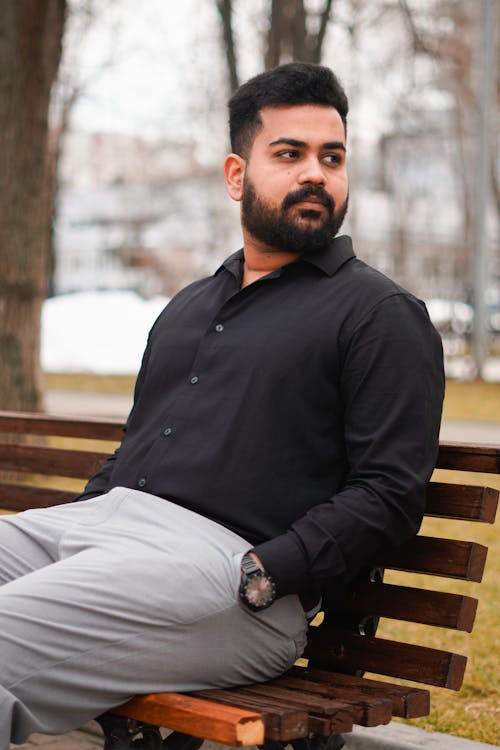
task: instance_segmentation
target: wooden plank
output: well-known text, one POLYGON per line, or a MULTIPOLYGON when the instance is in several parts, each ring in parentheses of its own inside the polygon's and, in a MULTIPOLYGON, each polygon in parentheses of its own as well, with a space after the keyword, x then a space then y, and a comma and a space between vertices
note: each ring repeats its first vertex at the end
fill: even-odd
POLYGON ((123 420, 119 419, 80 418, 53 416, 44 414, 0 411, 0 433, 12 433, 34 435, 44 435, 65 436, 113 441, 121 441, 123 434, 123 420))
POLYGON ((228 745, 241 746, 257 745, 264 743, 264 722, 258 713, 212 702, 191 696, 174 693, 160 693, 136 697, 119 707, 112 709, 111 713, 189 734, 193 736, 228 745))
POLYGON ((45 487, 35 487, 28 485, 18 485, 6 483, 0 483, 0 509, 18 512, 32 508, 48 507, 69 502, 75 497, 76 493, 62 490, 57 490, 45 487))
POLYGON ((474 542, 444 539, 424 536, 417 536, 405 544, 399 547, 377 552, 374 562, 375 566, 461 579, 478 582, 482 580, 487 554, 487 547, 474 542))
POLYGON ((294 666, 289 674, 303 679, 324 682, 337 688, 347 697, 352 693, 356 694, 360 691, 368 696, 388 698, 392 701, 392 716, 407 718, 415 718, 428 715, 430 708, 430 695, 429 691, 417 687, 397 685, 389 682, 383 682, 367 678, 307 667, 294 666))
POLYGON ((278 695, 276 691, 273 695, 268 693, 264 694, 256 689, 258 684, 241 688, 236 688, 226 692, 230 693, 237 700, 251 700, 255 706, 259 706, 264 710, 276 707, 288 709, 294 706, 297 710, 304 711, 308 717, 308 723, 309 731, 327 736, 333 733, 352 731, 353 723, 352 712, 346 704, 337 701, 335 706, 331 700, 329 706, 319 700, 309 704, 309 708, 295 697, 278 695), (318 711, 313 710, 313 705, 318 711))
POLYGON ((262 716, 265 724, 265 738, 277 741, 286 741, 307 736, 309 732, 309 717, 306 711, 274 704, 270 706, 268 701, 259 700, 252 696, 236 695, 233 690, 215 689, 196 691, 193 695, 201 697, 220 703, 256 711, 262 716))
POLYGON ((316 682, 295 677, 284 675, 284 676, 271 681, 270 685, 301 693, 305 696, 312 695, 318 695, 344 703, 352 708, 354 723, 369 727, 389 723, 392 718, 392 700, 381 696, 375 697, 371 694, 364 693, 361 689, 346 691, 341 688, 325 682, 316 682))
POLYGON ((495 445, 471 444, 466 444, 455 442, 441 442, 439 448, 438 456, 436 468, 476 472, 489 473, 496 474, 500 473, 500 447, 495 445))
MULTIPOLYGON (((308 712, 311 720, 315 719, 318 725, 321 719, 323 725, 326 720, 329 733, 334 733, 347 731, 345 727, 350 726, 361 719, 361 713, 358 708, 343 701, 324 698, 318 695, 304 693, 293 690, 282 689, 271 684, 257 684, 238 689, 238 694, 245 694, 260 698, 265 702, 270 701, 277 701, 284 706, 291 705, 308 712)), ((314 722, 310 723, 310 728, 313 732, 314 722)))
POLYGON ((238 688, 237 692, 241 695, 249 695, 262 697, 265 700, 277 700, 283 705, 292 706, 320 716, 332 716, 340 710, 344 711, 346 708, 345 704, 330 699, 326 699, 318 695, 305 695, 296 691, 282 689, 271 684, 266 683, 247 686, 243 688, 238 688))
POLYGON ((316 667, 344 671, 350 671, 359 669, 387 676, 458 690, 461 686, 467 661, 464 656, 435 649, 373 637, 356 635, 325 625, 311 632, 310 642, 304 654, 305 658, 313 658, 316 667))
POLYGON ((358 585, 344 601, 340 602, 338 609, 339 613, 345 612, 365 616, 379 616, 470 632, 472 631, 477 609, 477 599, 468 596, 396 585, 379 583, 364 583, 358 585))
POLYGON ((7 443, 0 443, 0 468, 9 470, 67 477, 88 478, 96 472, 109 457, 109 454, 90 451, 84 451, 28 445, 19 445, 7 443))
POLYGON ((425 515, 446 518, 494 523, 498 506, 499 490, 487 487, 449 484, 440 482, 430 482, 427 491, 427 499, 425 515))

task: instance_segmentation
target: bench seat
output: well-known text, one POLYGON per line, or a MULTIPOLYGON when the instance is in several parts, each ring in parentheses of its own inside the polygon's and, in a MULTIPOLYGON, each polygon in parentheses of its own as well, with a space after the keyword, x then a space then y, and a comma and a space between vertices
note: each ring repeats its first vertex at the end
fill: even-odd
MULTIPOLYGON (((308 645, 302 659, 285 675, 270 682, 224 690, 202 690, 190 694, 166 693, 136 697, 110 713, 125 720, 132 735, 147 731, 147 726, 168 728, 180 734, 235 746, 261 745, 272 742, 286 743, 303 738, 326 738, 351 731, 354 724, 371 727, 390 722, 393 717, 415 718, 427 715, 430 709, 429 691, 423 685, 459 690, 465 677, 466 657, 462 654, 431 648, 413 642, 411 626, 403 642, 376 636, 378 620, 384 618, 471 633, 474 625, 478 599, 427 585, 428 577, 480 582, 486 565, 487 548, 473 539, 419 535, 402 547, 381 550, 342 602, 329 603, 326 597, 324 610, 310 625, 308 645), (386 569, 422 576, 422 586, 383 582, 386 569), (391 680, 413 681, 417 686, 395 683, 391 680)), ((13 512, 71 501, 86 479, 96 471, 122 437, 122 424, 120 420, 77 419, 0 411, 0 509, 13 512)), ((451 479, 430 482, 425 515, 457 521, 495 522, 499 489, 458 481, 455 473, 451 479)), ((500 446, 442 443, 436 468, 461 472, 479 472, 481 477, 500 474, 500 446)), ((170 750, 180 750, 182 743, 171 742, 170 750)))

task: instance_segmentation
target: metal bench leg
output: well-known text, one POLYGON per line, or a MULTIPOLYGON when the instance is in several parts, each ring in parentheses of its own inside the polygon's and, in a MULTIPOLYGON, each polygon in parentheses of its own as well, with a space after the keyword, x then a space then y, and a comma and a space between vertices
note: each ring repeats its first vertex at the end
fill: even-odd
POLYGON ((163 740, 158 727, 152 725, 139 722, 123 717, 116 716, 109 714, 104 714, 96 718, 103 731, 105 740, 103 750, 162 750, 163 744, 163 740))
POLYGON ((323 737, 316 735, 312 735, 308 737, 287 742, 273 741, 270 740, 259 746, 261 750, 284 750, 287 746, 291 746, 295 750, 341 750, 345 743, 342 735, 333 735, 329 737, 323 737))

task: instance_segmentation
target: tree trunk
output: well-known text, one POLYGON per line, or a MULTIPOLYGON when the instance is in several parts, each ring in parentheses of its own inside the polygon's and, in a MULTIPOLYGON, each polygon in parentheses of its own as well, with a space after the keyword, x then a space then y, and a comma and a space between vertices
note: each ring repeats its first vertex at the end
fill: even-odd
POLYGON ((57 73, 60 56, 66 4, 66 0, 2 0, 0 12, 0 307, 0 408, 36 411, 42 408, 42 381, 39 357, 40 343, 40 314, 48 283, 50 236, 53 208, 50 167, 48 156, 48 112, 51 88, 57 73))
POLYGON ((321 59, 323 43, 331 13, 333 0, 325 0, 322 10, 312 11, 306 9, 304 0, 272 0, 269 21, 269 27, 267 37, 267 51, 265 57, 265 64, 267 69, 292 60, 304 62, 319 63, 321 59), (308 30, 308 20, 311 15, 317 16, 317 31, 308 30))
POLYGON ((222 22, 224 45, 226 52, 226 56, 228 71, 230 92, 233 93, 239 86, 238 66, 234 39, 233 28, 232 0, 217 0, 217 8, 222 22))
MULTIPOLYGON (((307 10, 303 0, 270 0, 268 12, 268 27, 266 35, 266 47, 264 63, 265 68, 269 69, 286 62, 297 61, 317 63, 321 61, 323 45, 332 10, 333 0, 324 0, 322 8, 317 10, 307 10), (316 16, 316 30, 312 31, 308 30, 308 21, 312 16, 316 16)), ((216 6, 221 20, 229 83, 231 93, 237 89, 239 84, 237 61, 238 57, 233 28, 233 0, 216 0, 216 6)))

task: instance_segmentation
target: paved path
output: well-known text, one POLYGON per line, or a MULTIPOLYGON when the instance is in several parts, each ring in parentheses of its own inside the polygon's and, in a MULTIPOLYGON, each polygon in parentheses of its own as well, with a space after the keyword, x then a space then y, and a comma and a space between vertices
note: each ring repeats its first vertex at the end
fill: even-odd
POLYGON ((442 440, 500 444, 500 421, 486 421, 450 420, 443 421, 441 428, 440 436, 442 440))
MULTIPOLYGON (((125 419, 129 412, 132 404, 132 397, 126 395, 78 392, 65 390, 49 390, 46 394, 46 410, 51 413, 63 415, 110 417, 125 419)), ((500 413, 497 421, 480 421, 448 420, 443 423, 441 431, 441 438, 449 441, 486 442, 500 443, 500 413)))
POLYGON ((87 416, 126 418, 132 405, 132 396, 115 394, 97 393, 57 389, 46 390, 45 399, 45 407, 47 412, 60 415, 87 416))
POLYGON ((97 750, 103 746, 103 740, 100 728, 94 721, 85 727, 85 728, 62 735, 54 736, 38 734, 33 734, 25 744, 19 745, 11 745, 11 750, 97 750))
MULTIPOLYGON (((381 726, 374 729, 355 727, 353 733, 344 735, 346 742, 344 750, 493 750, 495 746, 460 738, 450 735, 425 731, 419 728, 397 722, 392 722, 387 726, 381 726)), ((52 736, 37 734, 33 735, 28 742, 22 745, 11 745, 11 750, 95 750, 102 749, 103 740, 100 728, 94 721, 81 730, 74 731, 62 736, 52 736)), ((231 750, 231 748, 206 741, 200 750, 231 750)), ((257 746, 247 750, 260 750, 257 746)))

